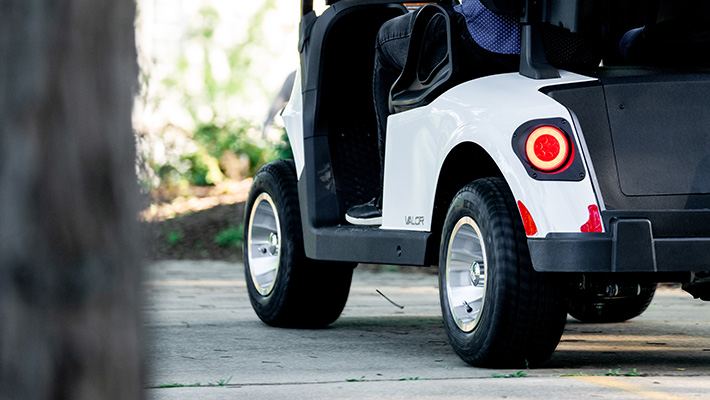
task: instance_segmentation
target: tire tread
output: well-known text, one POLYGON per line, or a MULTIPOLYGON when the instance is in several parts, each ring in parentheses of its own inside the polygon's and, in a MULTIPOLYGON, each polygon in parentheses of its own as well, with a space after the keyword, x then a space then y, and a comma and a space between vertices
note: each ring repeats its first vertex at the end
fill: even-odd
POLYGON ((296 173, 293 160, 277 160, 262 167, 256 174, 249 197, 245 217, 245 239, 247 234, 250 214, 254 199, 262 192, 266 191, 271 195, 278 209, 281 227, 281 263, 273 292, 269 296, 263 297, 252 287, 248 263, 248 248, 245 240, 244 249, 245 271, 250 300, 255 311, 261 320, 269 325, 279 327, 310 328, 320 328, 329 325, 339 317, 347 301, 353 272, 355 264, 347 263, 318 261, 309 259, 305 255, 303 241, 296 173))
MULTIPOLYGON (((530 260, 526 237, 515 201, 505 181, 500 178, 484 178, 470 183, 459 191, 449 211, 453 218, 457 199, 465 199, 472 208, 479 207, 481 211, 491 222, 489 235, 484 233, 485 238, 495 238, 495 242, 486 241, 487 253, 496 256, 495 260, 488 259, 489 266, 494 263, 500 274, 492 293, 487 293, 482 318, 473 333, 466 334, 458 329, 454 322, 447 319, 448 313, 444 305, 445 299, 442 293, 442 307, 449 337, 455 350, 463 360, 475 366, 490 367, 516 367, 533 366, 547 359, 557 346, 565 325, 566 307, 562 290, 552 276, 534 271, 530 260), (487 305, 491 307, 490 301, 495 301, 494 311, 486 310, 487 305), (490 250, 495 245, 495 252, 490 250)), ((445 245, 449 242, 442 236, 442 266, 445 261, 445 245)), ((448 216, 445 227, 451 223, 448 216)))

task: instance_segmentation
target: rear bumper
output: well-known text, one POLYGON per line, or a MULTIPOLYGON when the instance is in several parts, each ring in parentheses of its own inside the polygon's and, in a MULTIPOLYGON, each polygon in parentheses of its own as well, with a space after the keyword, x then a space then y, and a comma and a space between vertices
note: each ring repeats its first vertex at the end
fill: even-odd
POLYGON ((609 232, 597 234, 589 233, 552 233, 543 238, 529 238, 528 243, 534 270, 543 272, 689 272, 710 271, 710 237, 689 237, 653 238, 651 223, 648 219, 619 219, 611 221, 609 232))

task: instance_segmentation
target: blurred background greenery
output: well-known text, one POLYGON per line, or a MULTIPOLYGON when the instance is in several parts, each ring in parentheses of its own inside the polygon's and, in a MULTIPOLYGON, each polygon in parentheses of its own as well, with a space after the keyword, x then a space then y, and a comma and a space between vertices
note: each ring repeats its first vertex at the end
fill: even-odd
MULTIPOLYGON (((240 260, 243 237, 244 204, 254 173, 264 164, 274 159, 291 157, 290 147, 278 111, 290 91, 288 81, 299 64, 297 31, 300 18, 300 2, 296 0, 137 0, 136 36, 141 74, 138 95, 135 102, 133 120, 137 151, 137 174, 146 200, 141 216, 147 258, 153 259, 211 259, 240 260)), ((325 8, 323 0, 316 0, 313 7, 320 12, 325 8)))
POLYGON ((154 203, 190 195, 194 187, 210 187, 228 180, 242 180, 251 176, 264 164, 274 159, 290 157, 290 148, 278 115, 272 125, 264 126, 268 110, 287 77, 298 65, 297 32, 300 2, 288 0, 139 0, 136 22, 138 48, 141 71, 139 96, 135 104, 134 125, 138 154, 137 171, 142 188, 150 194, 154 203))

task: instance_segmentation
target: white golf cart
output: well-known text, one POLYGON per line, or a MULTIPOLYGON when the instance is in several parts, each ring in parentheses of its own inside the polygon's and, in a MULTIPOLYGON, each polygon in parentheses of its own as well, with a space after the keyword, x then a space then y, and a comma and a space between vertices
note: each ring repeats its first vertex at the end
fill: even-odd
MULTIPOLYGON (((280 160, 263 167, 255 177, 246 210, 244 255, 247 285, 254 311, 266 324, 285 327, 321 327, 336 321, 347 301, 353 269, 358 263, 428 266, 438 265, 442 314, 451 345, 463 360, 475 366, 500 367, 535 366, 549 357, 559 342, 568 313, 581 321, 620 322, 642 314, 652 299, 657 282, 680 282, 693 295, 710 301, 710 211, 710 72, 706 65, 614 66, 614 56, 605 56, 603 65, 584 70, 565 70, 547 61, 543 31, 550 24, 576 33, 592 28, 604 33, 599 43, 602 52, 614 48, 625 31, 645 24, 655 13, 653 0, 481 0, 491 11, 519 16, 522 29, 521 72, 490 76, 461 82, 456 80, 455 54, 450 51, 438 72, 423 79, 407 69, 418 61, 412 56, 392 92, 391 106, 396 112, 387 121, 382 226, 353 226, 344 221, 347 208, 373 199, 379 189, 380 172, 376 125, 371 88, 375 35, 384 21, 412 10, 413 5, 385 0, 333 0, 319 17, 312 10, 312 0, 303 0, 299 47, 301 63, 289 104, 283 113, 295 160, 280 160)), ((433 3, 416 18, 448 18, 445 10, 433 3)))

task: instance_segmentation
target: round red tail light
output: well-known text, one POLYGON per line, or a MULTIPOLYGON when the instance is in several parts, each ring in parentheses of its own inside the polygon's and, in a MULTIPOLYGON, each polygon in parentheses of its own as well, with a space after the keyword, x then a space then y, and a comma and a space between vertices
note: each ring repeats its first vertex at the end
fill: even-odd
POLYGON ((553 172, 565 166, 569 158, 570 152, 570 148, 569 141, 564 133, 558 129, 552 126, 542 126, 537 128, 528 136, 525 147, 526 156, 531 164, 536 168, 545 172, 553 172))

